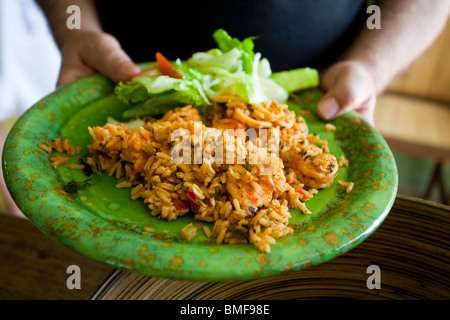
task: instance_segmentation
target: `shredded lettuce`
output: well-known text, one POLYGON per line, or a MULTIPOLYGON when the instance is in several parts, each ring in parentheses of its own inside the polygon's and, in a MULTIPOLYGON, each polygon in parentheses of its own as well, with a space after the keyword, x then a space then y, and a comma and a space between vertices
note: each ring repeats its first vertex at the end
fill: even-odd
POLYGON ((140 77, 136 78, 131 81, 124 84, 120 82, 115 88, 115 95, 121 100, 126 103, 140 102, 144 101, 154 94, 158 94, 172 90, 179 91, 185 91, 190 90, 193 86, 191 82, 189 81, 177 79, 162 75, 157 77, 140 77))
POLYGON ((242 52, 235 48, 225 53, 220 52, 220 53, 213 54, 206 52, 200 52, 194 53, 188 62, 191 67, 196 69, 203 73, 208 74, 214 74, 228 76, 235 72, 239 72, 242 68, 242 62, 241 60, 242 52))
POLYGON ((271 100, 283 103, 287 101, 289 93, 318 85, 318 74, 316 70, 308 68, 298 69, 282 72, 272 73, 269 61, 260 54, 254 52, 254 36, 241 40, 233 38, 223 29, 218 29, 213 35, 218 47, 207 51, 194 53, 186 62, 177 60, 174 66, 182 75, 182 79, 177 79, 166 76, 151 77, 147 76, 139 77, 125 83, 119 83, 115 89, 116 96, 125 103, 130 105, 130 109, 126 110, 123 115, 127 118, 148 115, 152 116, 161 115, 174 108, 190 104, 203 112, 213 98, 219 95, 226 94, 237 95, 247 100, 250 104, 271 100))
POLYGON ((115 94, 119 99, 128 104, 135 104, 133 107, 125 111, 123 116, 127 118, 131 117, 149 115, 153 116, 162 114, 178 106, 183 106, 189 104, 195 107, 202 109, 209 104, 206 95, 202 92, 202 86, 196 81, 182 79, 177 79, 166 76, 160 76, 156 77, 138 77, 127 83, 119 83, 115 89, 115 94))

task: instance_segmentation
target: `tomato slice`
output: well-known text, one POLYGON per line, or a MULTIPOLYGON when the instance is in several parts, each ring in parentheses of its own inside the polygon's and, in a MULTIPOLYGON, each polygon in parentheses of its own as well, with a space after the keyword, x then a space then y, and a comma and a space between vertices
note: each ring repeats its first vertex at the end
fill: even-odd
POLYGON ((181 211, 182 210, 189 209, 189 201, 182 200, 178 199, 173 199, 173 203, 176 209, 181 211))
POLYGON ((190 201, 191 210, 195 212, 197 212, 199 208, 199 206, 197 202, 197 198, 194 192, 190 192, 186 194, 186 196, 190 201))
POLYGON ((174 78, 178 79, 182 79, 182 75, 178 72, 168 59, 159 52, 157 52, 156 55, 156 60, 157 62, 162 75, 165 75, 174 78))

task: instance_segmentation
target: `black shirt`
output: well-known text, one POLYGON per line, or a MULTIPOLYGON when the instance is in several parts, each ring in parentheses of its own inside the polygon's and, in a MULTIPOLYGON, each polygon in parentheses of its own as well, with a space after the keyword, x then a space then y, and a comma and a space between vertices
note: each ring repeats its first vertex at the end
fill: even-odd
POLYGON ((97 0, 97 4, 100 17, 105 31, 117 37, 125 51, 137 62, 155 61, 155 52, 159 51, 169 59, 174 60, 178 58, 186 59, 196 52, 208 50, 217 47, 212 37, 213 32, 219 28, 223 28, 232 36, 241 40, 250 36, 255 36, 255 52, 259 52, 270 61, 273 71, 278 71, 307 66, 319 68, 332 62, 347 48, 365 20, 365 0, 223 0, 175 1, 171 0, 149 1, 117 1, 97 0))

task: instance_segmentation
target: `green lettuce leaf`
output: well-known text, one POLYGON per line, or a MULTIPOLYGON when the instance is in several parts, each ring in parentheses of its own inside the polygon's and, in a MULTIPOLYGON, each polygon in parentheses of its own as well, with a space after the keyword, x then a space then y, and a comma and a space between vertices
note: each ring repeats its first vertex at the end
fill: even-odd
POLYGON ((224 29, 219 29, 214 32, 213 37, 222 52, 226 53, 234 49, 238 49, 241 53, 242 68, 244 72, 248 74, 252 74, 253 67, 254 51, 254 37, 249 37, 241 41, 236 38, 232 38, 224 29))
POLYGON ((269 77, 289 93, 306 89, 316 87, 319 85, 319 75, 317 69, 307 68, 300 68, 296 69, 274 73, 269 77))
POLYGON ((172 78, 168 76, 160 76, 156 77, 139 77, 125 83, 119 82, 115 88, 115 94, 120 100, 128 104, 144 101, 154 94, 158 94, 166 91, 173 90, 182 91, 187 89, 190 85, 190 83, 179 79, 172 78))

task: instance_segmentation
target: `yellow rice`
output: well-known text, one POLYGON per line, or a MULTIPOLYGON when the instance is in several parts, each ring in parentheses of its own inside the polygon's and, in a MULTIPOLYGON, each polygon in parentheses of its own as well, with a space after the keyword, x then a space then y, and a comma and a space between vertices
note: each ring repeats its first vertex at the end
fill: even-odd
MULTIPOLYGON (((215 239, 216 243, 226 243, 231 244, 250 243, 263 252, 270 252, 270 247, 277 239, 293 232, 289 224, 290 208, 297 208, 305 214, 311 213, 304 204, 322 188, 329 188, 337 173, 339 165, 335 157, 329 153, 328 144, 316 135, 310 134, 303 118, 298 116, 285 105, 270 102, 252 105, 235 96, 221 96, 216 98, 204 117, 195 108, 188 106, 170 111, 160 119, 152 119, 136 129, 130 129, 124 124, 109 124, 88 129, 93 141, 88 147, 91 156, 85 161, 98 173, 104 172, 124 181, 117 184, 117 188, 131 188, 131 200, 142 199, 148 206, 150 214, 171 221, 191 212, 197 220, 212 224, 211 229, 205 225, 201 227, 206 236, 215 239), (204 157, 200 164, 194 161, 178 163, 171 156, 178 146, 173 140, 178 128, 188 132, 188 148, 178 153, 184 155, 185 150, 191 150, 190 160, 195 160, 195 152, 199 147, 202 155, 218 141, 217 131, 221 132, 225 143, 222 152, 234 155, 232 163, 220 163, 204 157), (228 134, 227 129, 267 129, 270 137, 275 139, 279 152, 275 153, 266 147, 261 147, 261 140, 247 141, 244 136, 228 134), (257 162, 249 161, 252 156, 259 157, 257 162), (244 164, 238 161, 240 155, 244 155, 244 164), (268 169, 272 174, 264 174, 268 169)), ((215 156, 219 150, 214 150, 215 156)))

